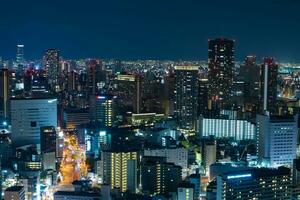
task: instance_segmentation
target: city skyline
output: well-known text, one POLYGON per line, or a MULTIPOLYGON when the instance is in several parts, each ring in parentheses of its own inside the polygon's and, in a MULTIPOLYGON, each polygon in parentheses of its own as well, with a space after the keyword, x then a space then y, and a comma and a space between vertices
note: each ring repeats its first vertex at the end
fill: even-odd
POLYGON ((297 14, 297 6, 299 2, 291 0, 286 1, 272 0, 261 2, 257 0, 247 4, 235 0, 223 2, 164 1, 145 1, 141 2, 134 0, 129 2, 111 1, 107 2, 99 1, 89 1, 85 3, 71 2, 61 2, 57 3, 48 1, 38 2, 22 2, 12 1, 3 3, 3 11, 0 16, 4 20, 0 20, 0 55, 5 59, 15 58, 15 45, 20 44, 25 44, 25 58, 30 59, 40 59, 48 47, 61 50, 61 55, 66 58, 77 58, 96 57, 104 59, 147 59, 170 60, 207 60, 207 40, 220 37, 230 38, 236 40, 236 60, 242 60, 246 55, 253 54, 259 57, 271 56, 281 61, 289 61, 293 62, 300 61, 298 48, 299 38, 297 34, 299 30, 297 23, 300 18, 297 14), (22 16, 11 14, 19 12, 22 16))

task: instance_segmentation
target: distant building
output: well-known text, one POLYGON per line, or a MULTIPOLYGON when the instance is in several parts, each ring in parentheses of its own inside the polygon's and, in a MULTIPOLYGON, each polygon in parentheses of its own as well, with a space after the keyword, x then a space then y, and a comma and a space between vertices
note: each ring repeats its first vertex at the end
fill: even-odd
POLYGON ((25 194, 24 187, 22 186, 14 186, 7 188, 4 193, 4 200, 25 200, 25 194))
POLYGON ((297 145, 298 123, 297 124, 298 119, 297 115, 295 116, 277 116, 257 115, 257 151, 259 160, 263 165, 272 166, 277 166, 286 165, 291 167, 293 165, 293 161, 296 157, 297 145))
POLYGON ((223 38, 217 38, 219 39, 209 40, 208 43, 208 64, 209 70, 208 77, 209 85, 209 98, 212 102, 212 104, 216 104, 222 108, 231 107, 231 97, 233 81, 233 71, 235 63, 234 52, 235 51, 234 46, 234 40, 227 39, 223 38))
POLYGON ((18 44, 17 47, 16 60, 17 64, 24 64, 25 59, 24 58, 24 45, 22 44, 18 44))
POLYGON ((48 49, 45 54, 44 57, 44 67, 46 71, 46 75, 48 79, 48 82, 52 91, 59 91, 59 51, 55 49, 48 49))
POLYGON ((196 127, 197 114, 198 104, 198 66, 175 66, 175 87, 174 94, 175 98, 174 105, 174 114, 177 116, 179 124, 179 128, 191 131, 195 131, 196 127))
POLYGON ((240 199, 244 200, 253 199, 262 199, 283 200, 287 200, 291 199, 290 188, 291 184, 290 180, 291 174, 290 169, 282 167, 277 169, 260 168, 256 168, 249 170, 228 173, 217 176, 217 193, 216 198, 217 200, 234 199, 240 199))
POLYGON ((40 139, 40 127, 50 126, 57 127, 57 99, 11 99, 11 120, 12 132, 11 136, 12 138, 12 142, 14 146, 18 146, 36 144, 40 144, 41 140, 40 139))

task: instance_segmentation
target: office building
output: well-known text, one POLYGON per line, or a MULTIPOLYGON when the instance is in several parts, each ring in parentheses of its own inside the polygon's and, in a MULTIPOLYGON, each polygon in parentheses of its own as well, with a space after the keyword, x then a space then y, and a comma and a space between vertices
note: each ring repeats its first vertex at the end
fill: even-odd
POLYGON ((69 108, 71 109, 66 109, 63 114, 63 122, 65 128, 69 129, 73 129, 80 125, 89 123, 90 122, 90 118, 89 109, 85 109, 69 108))
POLYGON ((290 191, 290 178, 291 176, 290 169, 282 167, 277 169, 259 168, 255 168, 251 170, 247 170, 243 171, 233 172, 217 176, 217 193, 216 197, 217 200, 238 199, 244 200, 255 199, 285 200, 289 200, 291 198, 290 191))
POLYGON ((141 112, 142 90, 142 79, 139 75, 135 74, 120 74, 117 76, 116 85, 116 95, 118 96, 118 100, 119 104, 122 104, 122 107, 117 109, 122 113, 131 112, 132 112, 137 114, 141 112))
POLYGON ((257 152, 259 160, 262 165, 270 166, 274 167, 284 165, 292 167, 293 161, 296 157, 297 145, 297 139, 298 127, 297 123, 298 119, 297 115, 295 116, 275 116, 261 115, 257 115, 257 152))
POLYGON ((178 119, 179 124, 179 128, 190 131, 195 131, 196 127, 198 99, 198 66, 175 66, 175 88, 174 93, 175 97, 174 106, 174 113, 178 119))
POLYGON ((4 68, 2 68, 0 74, 0 110, 0 117, 5 118, 3 119, 8 118, 9 110, 9 99, 10 95, 9 80, 9 70, 4 68))
POLYGON ((258 110, 259 102, 259 98, 260 92, 259 88, 260 78, 260 69, 259 65, 256 64, 256 56, 247 56, 245 59, 244 63, 240 66, 240 78, 243 82, 244 83, 243 90, 243 97, 244 107, 246 111, 254 112, 258 110))
POLYGON ((40 135, 41 141, 41 151, 42 153, 51 152, 55 152, 56 150, 56 128, 53 126, 47 126, 45 127, 41 127, 40 131, 41 137, 40 135))
POLYGON ((59 91, 59 51, 55 49, 48 49, 45 54, 44 57, 44 68, 46 71, 46 75, 48 79, 48 83, 52 91, 57 92, 59 91))
POLYGON ((50 126, 57 127, 57 99, 11 99, 11 128, 12 132, 11 136, 12 138, 12 142, 14 146, 18 146, 36 144, 40 144, 41 140, 40 135, 40 127, 50 126))
POLYGON ((181 174, 182 174, 180 166, 177 166, 172 163, 168 163, 166 162, 166 158, 162 157, 144 156, 142 160, 141 169, 141 183, 142 189, 144 193, 155 194, 167 194, 171 192, 176 192, 179 184, 182 180, 181 174))
POLYGON ((13 186, 8 188, 7 188, 4 193, 4 200, 25 200, 25 191, 23 186, 13 186))
POLYGON ((90 110, 91 120, 94 121, 99 122, 102 126, 109 127, 113 126, 114 119, 115 105, 115 100, 116 96, 106 95, 95 95, 97 96, 91 95, 90 98, 90 110))
POLYGON ((231 100, 233 81, 233 73, 235 64, 234 51, 234 41, 229 39, 221 38, 216 39, 208 41, 208 64, 209 70, 208 74, 209 86, 209 98, 211 102, 221 108, 231 107, 231 100))
POLYGON ((278 70, 278 65, 273 58, 265 58, 262 65, 261 64, 260 73, 260 100, 261 110, 260 108, 261 113, 268 112, 269 112, 273 115, 277 113, 277 98, 278 70))
POLYGON ((200 137, 213 136, 217 138, 224 138, 222 137, 230 138, 234 138, 234 139, 239 141, 240 140, 255 139, 255 134, 256 128, 254 124, 245 120, 231 119, 225 119, 215 118, 217 119, 209 118, 200 118, 199 121, 199 131, 200 137))
POLYGON ((103 181, 105 184, 109 184, 112 188, 118 188, 123 192, 129 190, 134 193, 136 193, 137 189, 138 181, 137 169, 138 161, 138 154, 137 152, 133 152, 109 151, 103 151, 101 154, 101 159, 103 163, 103 181))

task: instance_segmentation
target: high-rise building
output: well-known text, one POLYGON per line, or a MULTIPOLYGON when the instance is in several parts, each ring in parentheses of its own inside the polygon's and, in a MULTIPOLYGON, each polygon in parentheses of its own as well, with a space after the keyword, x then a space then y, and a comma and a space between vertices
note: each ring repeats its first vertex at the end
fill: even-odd
POLYGON ((17 64, 23 64, 24 60, 25 60, 24 57, 24 45, 22 44, 18 44, 17 47, 16 60, 17 64))
POLYGON ((143 192, 153 194, 167 194, 171 192, 176 192, 178 186, 182 179, 181 176, 181 167, 179 166, 174 165, 176 164, 166 162, 166 158, 160 157, 144 156, 142 160, 141 169, 141 183, 143 192))
POLYGON ((59 81, 58 83, 59 77, 59 51, 56 49, 48 49, 45 54, 44 57, 44 67, 46 71, 46 75, 48 79, 48 82, 50 86, 51 90, 56 92, 59 91, 59 81))
POLYGON ((56 150, 56 128, 53 126, 48 126, 44 127, 41 127, 41 133, 40 131, 41 137, 40 135, 41 141, 41 151, 42 153, 51 152, 55 152, 56 150))
POLYGON ((110 184, 112 189, 113 188, 118 188, 123 192, 129 190, 134 193, 136 192, 138 183, 137 166, 139 157, 138 156, 138 152, 128 152, 122 151, 124 152, 116 151, 103 151, 101 154, 101 159, 103 163, 103 182, 106 184, 110 184))
POLYGON ((113 126, 114 118, 114 114, 115 100, 116 96, 106 95, 91 95, 90 98, 90 111, 91 119, 94 121, 100 122, 100 124, 104 126, 109 127, 113 126))
POLYGON ((277 87, 278 65, 273 58, 265 58, 262 65, 261 64, 260 73, 260 103, 261 107, 260 111, 263 113, 265 112, 269 112, 272 114, 276 114, 277 112, 276 107, 277 109, 277 101, 276 103, 277 97, 277 87))
POLYGON ((244 106, 246 111, 250 111, 254 112, 258 109, 259 99, 259 91, 260 73, 260 69, 259 65, 256 64, 256 56, 247 56, 245 59, 244 64, 240 66, 240 77, 244 82, 243 94, 244 100, 244 106))
POLYGON ((273 167, 279 166, 286 165, 291 167, 296 156, 297 147, 298 119, 297 115, 295 116, 275 116, 261 115, 257 115, 257 148, 258 158, 261 164, 264 165, 273 167))
POLYGON ((100 72, 102 71, 102 65, 101 61, 97 60, 88 60, 87 65, 87 86, 88 92, 91 96, 92 94, 94 95, 98 93, 98 86, 100 82, 102 77, 101 76, 100 72))
POLYGON ((19 146, 35 144, 40 144, 41 140, 40 139, 40 127, 51 126, 57 127, 57 100, 48 98, 46 99, 11 99, 11 127, 12 135, 11 133, 12 141, 13 146, 19 146))
POLYGON ((116 94, 118 97, 118 101, 120 105, 122 105, 123 108, 118 109, 121 113, 132 112, 137 114, 141 112, 141 107, 142 87, 142 81, 140 76, 138 75, 129 74, 123 75, 125 74, 121 74, 117 76, 116 84, 117 86, 116 90, 116 94))
POLYGON ((9 70, 4 68, 2 68, 0 74, 0 109, 0 116, 4 118, 8 118, 8 111, 9 105, 8 107, 10 93, 9 84, 9 70))
POLYGON ((64 127, 68 129, 74 129, 78 126, 84 124, 86 124, 90 122, 90 118, 89 109, 85 109, 69 108, 65 110, 63 114, 63 127, 64 127))
POLYGON ((209 98, 212 103, 218 107, 224 108, 231 107, 231 97, 233 82, 233 73, 235 64, 234 53, 234 40, 227 39, 221 38, 217 38, 219 39, 209 40, 208 45, 209 46, 208 51, 208 64, 209 68, 208 77, 210 86, 209 87, 209 98))
POLYGON ((291 183, 290 180, 291 174, 290 169, 282 167, 277 169, 261 168, 254 168, 254 169, 228 173, 219 175, 216 179, 217 185, 217 191, 216 198, 217 200, 236 199, 246 200, 253 199, 258 199, 287 200, 291 199, 290 188, 291 183))
POLYGON ((75 70, 71 70, 73 71, 68 72, 68 77, 67 86, 68 92, 70 92, 77 91, 78 77, 79 76, 77 72, 75 70))
POLYGON ((175 88, 174 92, 175 96, 174 107, 174 112, 178 119, 179 123, 179 127, 186 130, 195 131, 196 127, 198 100, 198 66, 175 66, 175 88))

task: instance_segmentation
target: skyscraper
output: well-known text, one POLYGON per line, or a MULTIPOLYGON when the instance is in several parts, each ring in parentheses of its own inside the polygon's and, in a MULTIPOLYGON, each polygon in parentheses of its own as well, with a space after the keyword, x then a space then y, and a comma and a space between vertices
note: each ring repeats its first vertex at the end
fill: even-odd
POLYGON ((255 112, 257 109, 259 102, 259 91, 260 73, 260 69, 259 65, 256 64, 256 56, 247 56, 243 65, 241 65, 240 70, 240 77, 244 82, 244 88, 243 92, 244 100, 244 106, 246 111, 250 111, 255 112))
POLYGON ((24 60, 24 45, 22 44, 18 44, 17 47, 16 60, 17 64, 23 64, 24 60))
POLYGON ((128 112, 132 112, 137 114, 140 113, 141 109, 142 85, 142 81, 140 76, 135 74, 121 74, 117 76, 117 78, 116 82, 117 86, 116 93, 118 97, 118 101, 119 101, 123 108, 118 109, 119 112, 123 112, 124 113, 128 112))
POLYGON ((102 64, 100 60, 88 60, 87 64, 87 85, 88 92, 91 96, 91 94, 95 94, 94 95, 98 93, 98 85, 101 79, 101 75, 100 73, 102 70, 102 64))
POLYGON ((46 77, 47 75, 49 85, 52 91, 57 92, 59 91, 59 81, 58 83, 59 77, 59 51, 55 49, 48 49, 46 52, 45 56, 44 54, 44 67, 46 71, 46 77))
POLYGON ((278 65, 273 58, 264 58, 263 64, 261 65, 260 72, 260 105, 262 106, 260 110, 262 113, 267 111, 271 113, 272 114, 276 114, 277 110, 276 102, 277 98, 277 85, 278 65))
POLYGON ((210 86, 209 87, 209 98, 212 102, 212 103, 217 105, 222 108, 231 107, 231 97, 233 81, 234 61, 234 40, 219 38, 220 39, 209 40, 208 45, 209 46, 208 53, 208 58, 209 74, 208 74, 210 86))
POLYGON ((1 112, 0 116, 4 118, 6 118, 8 117, 8 113, 9 93, 9 70, 4 68, 2 70, 1 68, 0 77, 0 112, 1 112))
POLYGON ((179 121, 179 128, 187 130, 194 131, 196 127, 198 100, 198 66, 175 66, 175 89, 174 93, 175 95, 174 108, 174 112, 177 117, 179 121))

